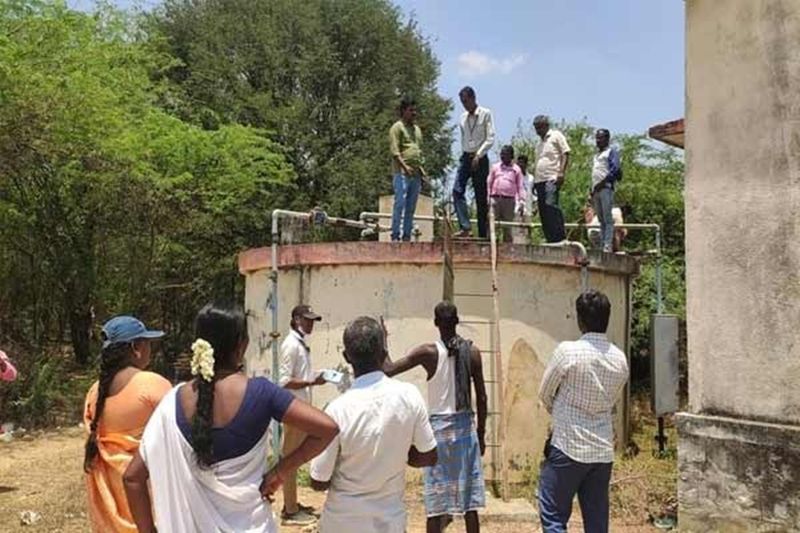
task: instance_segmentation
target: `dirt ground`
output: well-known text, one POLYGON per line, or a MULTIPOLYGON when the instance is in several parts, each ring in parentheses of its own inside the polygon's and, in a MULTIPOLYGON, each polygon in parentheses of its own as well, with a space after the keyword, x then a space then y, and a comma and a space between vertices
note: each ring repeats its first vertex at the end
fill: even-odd
MULTIPOLYGON (((10 443, 0 443, 0 532, 85 532, 89 530, 86 514, 85 494, 82 475, 83 431, 78 427, 25 436, 10 443), (25 511, 34 511, 42 516, 37 524, 25 526, 21 524, 20 515, 25 511)), ((409 486, 406 497, 409 514, 408 533, 421 533, 425 531, 425 515, 419 486, 409 486)), ((531 531, 528 525, 516 524, 484 524, 482 531, 490 533, 517 533, 521 531, 531 531)), ((321 510, 325 495, 300 487, 300 501, 321 510)), ((655 531, 643 521, 632 523, 614 523, 610 530, 623 532, 655 531)), ((463 524, 457 521, 447 528, 448 533, 464 532, 463 524)), ((303 528, 295 527, 281 527, 281 532, 300 533, 303 528)), ((579 520, 577 516, 572 530, 582 531, 579 520)), ((273 506, 279 510, 282 503, 280 495, 273 506)))

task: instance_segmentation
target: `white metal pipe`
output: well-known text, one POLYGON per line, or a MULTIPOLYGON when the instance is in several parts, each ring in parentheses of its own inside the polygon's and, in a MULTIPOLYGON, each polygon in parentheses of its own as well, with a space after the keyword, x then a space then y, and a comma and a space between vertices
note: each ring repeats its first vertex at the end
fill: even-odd
MULTIPOLYGON (((622 224, 615 224, 615 228, 642 230, 649 229, 656 230, 660 230, 660 225, 652 223, 624 223, 622 224)), ((393 215, 391 213, 369 212, 362 212, 358 218, 363 221, 373 219, 391 219, 393 215)), ((543 224, 534 222, 533 223, 496 221, 496 225, 500 226, 515 227, 531 227, 540 228, 543 224)), ((436 217, 429 215, 414 215, 414 220, 427 221, 436 221, 441 220, 441 217, 436 217)), ((593 227, 586 224, 578 223, 565 223, 564 227, 570 229, 574 229, 586 227, 593 227)), ((477 219, 471 219, 471 222, 477 223, 477 219)))
MULTIPOLYGON (((270 277, 272 289, 267 305, 271 312, 272 318, 272 330, 270 334, 272 353, 272 381, 277 383, 279 371, 279 364, 278 341, 281 335, 278 329, 278 315, 279 311, 278 302, 278 274, 279 270, 278 259, 278 248, 280 237, 280 220, 288 218, 298 219, 313 223, 315 214, 322 213, 322 223, 338 226, 350 227, 365 230, 381 227, 377 224, 368 224, 364 222, 332 217, 328 217, 324 212, 316 210, 309 212, 303 212, 277 209, 272 211, 271 232, 271 268, 270 277)), ((281 433, 280 426, 276 423, 272 436, 273 456, 276 460, 280 456, 281 444, 281 433)))
MULTIPOLYGON (((310 214, 277 209, 272 211, 271 232, 271 268, 270 277, 272 289, 268 302, 272 317, 272 330, 270 334, 270 342, 272 350, 272 379, 274 383, 278 383, 279 365, 278 342, 280 335, 278 328, 278 244, 280 235, 279 230, 279 219, 284 218, 308 218, 310 214)), ((273 454, 273 460, 277 461, 280 456, 281 446, 281 427, 278 423, 273 426, 272 440, 273 454)))

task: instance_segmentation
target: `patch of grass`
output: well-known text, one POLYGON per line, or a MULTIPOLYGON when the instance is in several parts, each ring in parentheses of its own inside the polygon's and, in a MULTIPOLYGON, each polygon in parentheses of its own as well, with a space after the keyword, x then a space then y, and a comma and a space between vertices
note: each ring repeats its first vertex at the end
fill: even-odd
POLYGON ((635 397, 632 403, 632 432, 631 441, 625 454, 619 455, 615 461, 610 493, 612 515, 623 520, 649 520, 667 514, 674 514, 677 504, 677 433, 672 417, 665 417, 665 434, 667 438, 665 453, 660 456, 655 438, 657 431, 657 422, 649 407, 649 403, 646 396, 635 397))
POLYGON ((307 487, 307 488, 311 486, 311 480, 308 465, 304 465, 298 469, 297 474, 297 485, 300 487, 307 487))

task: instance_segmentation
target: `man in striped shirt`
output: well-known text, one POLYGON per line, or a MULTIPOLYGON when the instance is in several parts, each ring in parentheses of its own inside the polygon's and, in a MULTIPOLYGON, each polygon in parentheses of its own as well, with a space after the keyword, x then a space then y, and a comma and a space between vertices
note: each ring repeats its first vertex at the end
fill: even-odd
POLYGON ((607 339, 606 333, 610 315, 610 302, 602 292, 591 290, 580 295, 576 302, 578 324, 583 336, 577 341, 563 342, 557 347, 546 368, 539 392, 540 399, 552 417, 552 435, 545 449, 545 457, 540 474, 539 493, 539 506, 542 528, 545 533, 566 532, 574 496, 578 495, 585 531, 595 533, 608 531, 609 506, 608 494, 614 454, 612 409, 628 378, 628 366, 625 354, 607 339))

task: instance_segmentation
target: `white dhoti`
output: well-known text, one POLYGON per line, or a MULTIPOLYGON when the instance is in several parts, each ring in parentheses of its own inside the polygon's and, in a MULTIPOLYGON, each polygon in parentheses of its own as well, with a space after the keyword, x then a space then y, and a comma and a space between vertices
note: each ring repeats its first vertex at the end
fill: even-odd
POLYGON ((218 462, 206 469, 199 466, 192 448, 179 429, 175 416, 178 386, 174 388, 163 398, 147 425, 138 451, 149 469, 155 523, 158 530, 167 533, 224 532, 277 533, 277 526, 270 504, 262 498, 259 489, 267 467, 268 432, 244 455, 218 462))

